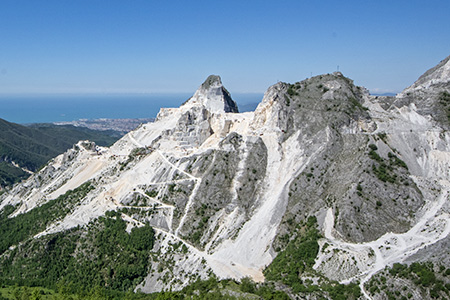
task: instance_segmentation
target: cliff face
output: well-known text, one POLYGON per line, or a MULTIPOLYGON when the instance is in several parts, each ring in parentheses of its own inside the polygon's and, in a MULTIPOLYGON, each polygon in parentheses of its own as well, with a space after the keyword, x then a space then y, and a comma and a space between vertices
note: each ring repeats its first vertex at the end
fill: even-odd
POLYGON ((412 85, 406 89, 396 97, 394 104, 397 108, 406 105, 414 104, 418 113, 426 116, 430 116, 448 131, 450 127, 450 96, 449 92, 450 74, 450 56, 443 60, 436 66, 425 73, 412 85))
POLYGON ((128 134, 109 148, 100 148, 89 142, 80 142, 73 149, 51 161, 48 166, 1 198, 0 208, 13 204, 16 208, 11 217, 27 212, 89 181, 92 188, 64 217, 49 223, 45 230, 30 238, 37 239, 86 224, 112 210, 117 210, 128 224, 128 229, 148 223, 156 230, 158 236, 154 249, 158 259, 152 258, 148 276, 137 286, 144 292, 158 291, 166 288, 180 288, 198 276, 204 279, 213 273, 222 278, 239 278, 250 275, 256 282, 264 279, 263 270, 287 244, 301 234, 298 224, 303 224, 311 216, 316 216, 323 236, 314 268, 330 279, 347 282, 358 278, 363 283, 385 266, 420 254, 420 249, 446 239, 450 229, 450 220, 447 213, 450 184, 450 136, 444 115, 449 100, 445 96, 449 89, 448 59, 421 77, 416 84, 394 98, 374 97, 340 73, 321 75, 294 84, 278 83, 269 88, 255 111, 239 114, 236 105, 217 76, 210 76, 187 102, 179 108, 161 110, 155 122, 146 124, 128 134), (159 267, 172 260, 170 269, 159 267))

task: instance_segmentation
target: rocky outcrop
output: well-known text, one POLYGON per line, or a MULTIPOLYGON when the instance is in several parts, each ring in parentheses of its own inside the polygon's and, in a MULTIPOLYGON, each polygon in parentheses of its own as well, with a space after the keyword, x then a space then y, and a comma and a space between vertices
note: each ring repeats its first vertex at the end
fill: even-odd
POLYGON ((332 280, 344 281, 361 280, 362 284, 386 265, 399 262, 444 239, 450 230, 447 199, 450 187, 450 136, 443 121, 437 95, 448 90, 447 60, 396 98, 376 98, 338 72, 314 77, 292 84, 278 82, 269 88, 255 111, 241 114, 218 76, 211 75, 181 108, 161 109, 155 122, 146 124, 129 133, 110 148, 98 148, 87 143, 81 143, 63 156, 57 157, 45 168, 1 198, 1 207, 10 204, 17 205, 16 215, 28 211, 87 181, 91 182, 92 189, 69 214, 53 223, 36 237, 52 234, 78 226, 84 226, 110 209, 120 211, 129 228, 150 223, 158 233, 156 248, 158 259, 152 261, 151 272, 138 287, 146 293, 169 288, 178 289, 198 277, 206 278, 212 273, 221 278, 239 278, 250 275, 256 281, 264 280, 263 270, 288 243, 302 233, 300 228, 310 216, 316 216, 324 238, 314 268, 332 280), (179 263, 172 263, 170 272, 161 266, 175 258, 179 263))
POLYGON ((239 113, 238 108, 236 102, 232 99, 230 94, 223 85, 220 77, 216 75, 210 75, 205 81, 199 88, 194 95, 194 96, 187 101, 188 104, 194 104, 194 103, 203 105, 209 111, 213 113, 219 113, 223 112, 230 113, 239 113))
POLYGON ((399 94, 397 96, 394 103, 395 107, 401 107, 414 104, 418 113, 425 116, 430 116, 448 130, 450 126, 450 56, 443 60, 436 66, 432 68, 425 73, 412 85, 399 94))

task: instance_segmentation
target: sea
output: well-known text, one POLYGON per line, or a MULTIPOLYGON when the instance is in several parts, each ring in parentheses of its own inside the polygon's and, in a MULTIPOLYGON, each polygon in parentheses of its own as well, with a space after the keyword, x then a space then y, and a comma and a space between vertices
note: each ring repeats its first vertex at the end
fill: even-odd
MULTIPOLYGON (((99 119, 103 118, 112 119, 123 119, 154 118, 162 107, 167 108, 174 107, 178 107, 192 96, 192 94, 184 93, 176 94, 88 94, 76 95, 72 94, 44 95, 0 95, 0 118, 12 122, 21 124, 40 123, 47 123, 73 121, 83 119, 99 119)), ((254 110, 255 106, 263 99, 263 94, 258 94, 240 94, 232 95, 233 99, 237 102, 241 112, 254 110)))

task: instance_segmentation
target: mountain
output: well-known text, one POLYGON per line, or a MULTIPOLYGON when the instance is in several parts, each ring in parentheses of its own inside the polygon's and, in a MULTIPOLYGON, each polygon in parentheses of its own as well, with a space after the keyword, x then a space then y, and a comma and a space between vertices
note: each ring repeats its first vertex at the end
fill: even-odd
POLYGON ((142 125, 109 147, 97 147, 93 142, 83 141, 49 162, 47 166, 1 197, 0 248, 0 279, 5 282, 52 287, 58 282, 75 284, 79 288, 100 286, 108 289, 126 291, 132 289, 147 293, 179 290, 184 287, 214 284, 214 280, 227 279, 241 280, 241 290, 251 294, 231 294, 237 296, 270 299, 277 291, 290 298, 328 299, 445 298, 450 288, 449 240, 450 144, 447 115, 449 105, 450 77, 446 72, 450 65, 448 58, 420 78, 418 82, 395 97, 376 97, 338 72, 317 76, 292 84, 280 82, 270 87, 254 112, 237 113, 237 107, 218 76, 210 76, 186 103, 178 108, 162 108, 154 122, 142 125), (258 284, 249 289, 249 277, 258 284), (267 296, 264 289, 272 289, 272 296, 267 296))
POLYGON ((101 132, 70 126, 56 126, 49 124, 34 124, 29 126, 25 126, 13 123, 0 119, 0 186, 3 187, 11 185, 20 180, 28 177, 31 173, 36 171, 50 159, 64 152, 69 149, 80 140, 89 139, 95 141, 100 145, 109 146, 118 139, 101 132))

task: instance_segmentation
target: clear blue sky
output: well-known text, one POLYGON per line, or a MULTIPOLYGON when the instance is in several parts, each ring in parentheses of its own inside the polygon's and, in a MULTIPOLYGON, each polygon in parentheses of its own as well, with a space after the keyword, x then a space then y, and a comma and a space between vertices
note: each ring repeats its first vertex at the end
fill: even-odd
POLYGON ((44 0, 38 1, 0 0, 0 94, 9 93, 174 92, 193 92, 209 74, 218 74, 231 93, 254 92, 261 93, 277 81, 294 82, 316 75, 335 71, 338 65, 342 73, 374 92, 397 92, 411 84, 423 73, 450 54, 450 1, 379 1, 281 1, 195 1, 185 1, 44 0))

